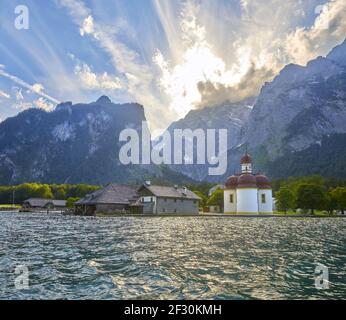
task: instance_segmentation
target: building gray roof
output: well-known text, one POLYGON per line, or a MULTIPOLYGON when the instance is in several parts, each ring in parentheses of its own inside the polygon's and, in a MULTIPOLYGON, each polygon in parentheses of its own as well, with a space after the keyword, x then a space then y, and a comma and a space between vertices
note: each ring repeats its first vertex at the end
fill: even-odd
POLYGON ((108 204, 130 204, 135 202, 138 200, 139 196, 137 192, 137 187, 125 185, 111 184, 104 188, 97 191, 87 196, 76 203, 76 205, 87 205, 108 204))
POLYGON ((52 204, 53 206, 60 207, 65 207, 66 205, 66 201, 64 200, 57 200, 38 198, 31 198, 24 201, 24 204, 28 204, 32 207, 40 207, 42 208, 48 205, 48 204, 52 204))
POLYGON ((66 200, 52 200, 49 202, 54 203, 52 204, 56 207, 66 207, 66 200))
POLYGON ((181 187, 170 187, 162 186, 148 185, 144 185, 139 189, 145 188, 151 192, 154 196, 159 197, 171 198, 186 199, 197 200, 201 200, 201 198, 191 191, 189 189, 181 187))
POLYGON ((35 198, 31 198, 26 200, 25 199, 24 204, 28 204, 32 207, 43 207, 47 204, 49 200, 47 199, 35 198))

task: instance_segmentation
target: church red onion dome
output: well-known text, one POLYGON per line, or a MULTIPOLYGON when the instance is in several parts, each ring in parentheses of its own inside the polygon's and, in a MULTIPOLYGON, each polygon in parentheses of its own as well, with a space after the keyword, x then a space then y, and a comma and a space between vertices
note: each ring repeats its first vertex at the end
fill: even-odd
POLYGON ((234 175, 230 177, 226 180, 225 185, 226 189, 236 189, 238 186, 238 179, 239 177, 234 175))
POLYGON ((256 177, 257 185, 259 189, 271 189, 272 187, 271 182, 269 178, 263 175, 257 175, 256 177))
POLYGON ((241 164, 245 164, 252 163, 252 157, 248 154, 247 154, 241 158, 241 164))
POLYGON ((248 173, 241 175, 238 180, 238 188, 256 188, 257 190, 257 183, 256 176, 252 174, 248 173))

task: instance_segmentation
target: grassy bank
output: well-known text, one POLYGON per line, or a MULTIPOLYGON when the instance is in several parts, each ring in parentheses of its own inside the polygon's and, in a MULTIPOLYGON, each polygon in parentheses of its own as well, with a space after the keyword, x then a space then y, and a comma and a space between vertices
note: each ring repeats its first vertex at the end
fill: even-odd
MULTIPOLYGON (((1 208, 6 209, 8 209, 13 208, 13 205, 11 204, 0 204, 0 210, 1 208)), ((21 207, 20 205, 14 205, 14 209, 15 208, 17 208, 17 209, 21 207)))

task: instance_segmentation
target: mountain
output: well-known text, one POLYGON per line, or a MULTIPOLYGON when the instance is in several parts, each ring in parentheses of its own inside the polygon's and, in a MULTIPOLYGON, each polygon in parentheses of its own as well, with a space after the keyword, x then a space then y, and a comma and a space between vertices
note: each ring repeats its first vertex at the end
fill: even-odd
POLYGON ((126 128, 135 128, 141 135, 141 124, 145 119, 144 108, 137 104, 113 104, 109 98, 104 96, 95 102, 88 104, 63 103, 50 113, 36 109, 27 110, 16 116, 0 123, 0 184, 11 184, 24 182, 77 183, 104 184, 110 182, 141 182, 148 179, 168 183, 188 184, 194 180, 203 181, 222 182, 225 177, 239 170, 239 159, 244 152, 245 145, 253 155, 255 170, 265 172, 274 178, 315 173, 345 177, 345 152, 346 138, 346 40, 324 57, 319 57, 311 61, 305 66, 291 64, 282 69, 273 81, 264 85, 258 97, 237 103, 225 103, 218 106, 191 111, 186 117, 172 124, 167 130, 173 136, 174 129, 228 129, 228 171, 223 177, 208 175, 209 165, 178 165, 166 166, 144 165, 124 166, 119 161, 119 133, 126 128))
POLYGON ((192 180, 166 168, 151 165, 143 166, 136 165, 126 166, 122 165, 119 160, 119 150, 123 144, 119 143, 119 133, 126 128, 135 128, 141 137, 142 130, 142 121, 146 121, 143 107, 138 104, 113 104, 108 97, 103 96, 95 102, 88 104, 73 104, 69 102, 58 105, 54 112, 48 112, 38 109, 29 109, 12 118, 8 118, 0 124, 0 184, 16 184, 26 182, 55 183, 70 183, 105 184, 110 182, 129 183, 140 183, 148 179, 158 180, 165 183, 188 183, 192 180))
POLYGON ((342 179, 346 179, 346 134, 335 134, 323 137, 321 141, 310 146, 304 150, 291 153, 278 158, 268 165, 268 174, 273 177, 286 179, 291 176, 321 175, 325 177, 337 177, 342 179))
MULTIPOLYGON (((228 149, 231 149, 239 144, 242 134, 242 129, 248 118, 251 112, 255 98, 250 98, 238 103, 227 103, 214 107, 207 107, 203 109, 190 111, 185 118, 171 124, 171 126, 167 129, 174 142, 174 130, 179 129, 185 130, 188 129, 194 131, 198 129, 203 129, 205 133, 209 129, 228 129, 228 149)), ((207 180, 209 164, 201 165, 171 165, 170 168, 194 179, 200 181, 207 180)), ((197 152, 195 147, 195 157, 197 152)))
POLYGON ((292 153, 302 151, 317 143, 327 136, 346 133, 346 54, 346 41, 343 44, 333 49, 326 58, 320 57, 309 62, 306 67, 291 65, 286 66, 274 80, 263 87, 247 123, 244 129, 245 134, 242 141, 247 144, 254 154, 259 169, 268 170, 272 161, 279 157, 286 157, 292 153))
POLYGON ((327 55, 327 59, 328 59, 342 66, 346 66, 346 38, 345 41, 341 44, 337 46, 327 55))
MULTIPOLYGON (((311 61, 305 66, 290 64, 283 68, 273 81, 264 85, 252 108, 247 108, 246 104, 235 106, 230 105, 193 111, 184 119, 171 126, 170 130, 176 127, 183 128, 227 128, 229 132, 228 171, 223 177, 216 177, 208 176, 206 167, 196 165, 184 166, 172 166, 173 169, 188 175, 198 180, 207 180, 215 182, 220 182, 227 176, 239 170, 239 159, 244 152, 246 146, 253 155, 255 163, 255 170, 272 174, 272 177, 281 176, 286 172, 292 175, 299 174, 303 175, 312 172, 305 166, 294 165, 289 161, 297 160, 309 150, 315 151, 318 146, 320 154, 324 149, 329 152, 328 146, 334 144, 339 146, 346 143, 342 138, 346 130, 346 39, 342 44, 336 47, 325 57, 319 57, 311 61)), ((337 171, 321 169, 321 174, 335 174, 344 172, 340 165, 340 159, 333 154, 330 158, 330 165, 339 168, 337 171)), ((317 168, 321 167, 320 158, 309 158, 310 163, 317 173, 317 168)))

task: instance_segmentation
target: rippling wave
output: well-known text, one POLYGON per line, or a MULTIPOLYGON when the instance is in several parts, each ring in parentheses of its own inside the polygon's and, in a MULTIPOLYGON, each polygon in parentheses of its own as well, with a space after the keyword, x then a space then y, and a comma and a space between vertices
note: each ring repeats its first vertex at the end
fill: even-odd
POLYGON ((7 299, 339 299, 346 298, 346 219, 254 218, 169 217, 165 218, 90 218, 54 216, 30 214, 0 213, 0 299, 7 299), (330 279, 330 290, 316 290, 315 285, 315 269, 318 263, 329 267, 330 279), (15 289, 15 267, 25 265, 29 270, 29 289, 21 290, 15 289))

